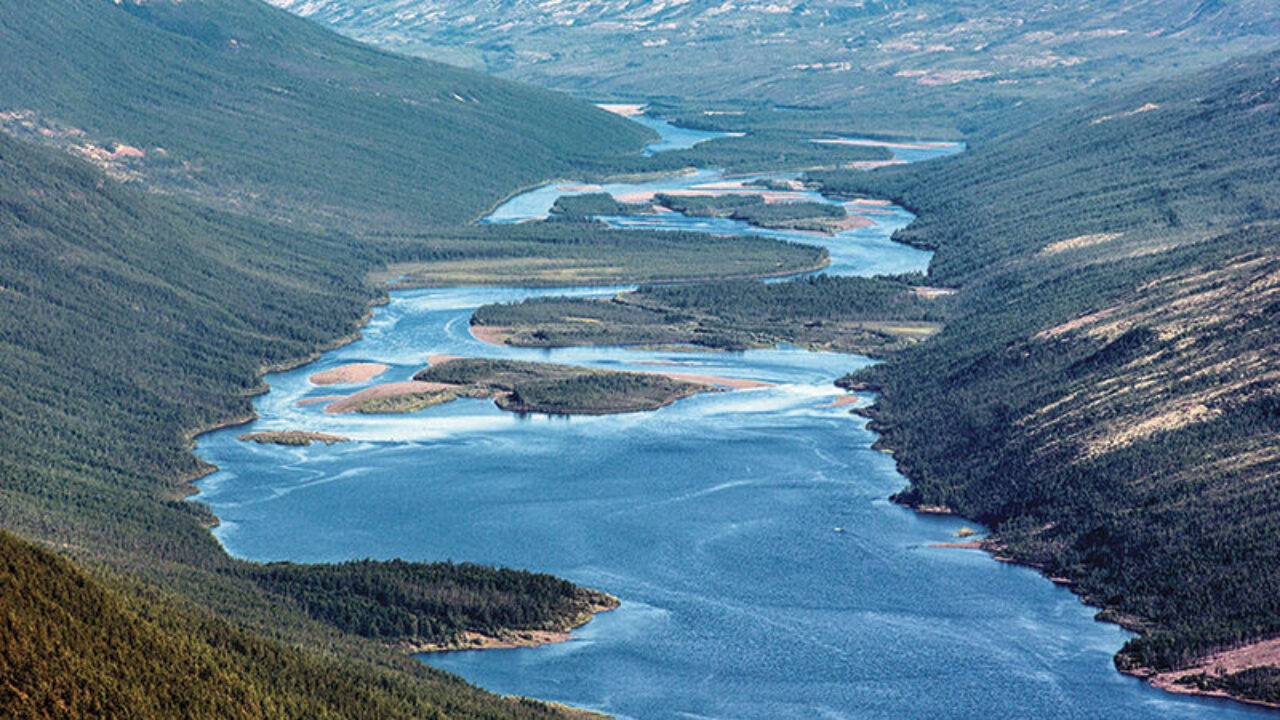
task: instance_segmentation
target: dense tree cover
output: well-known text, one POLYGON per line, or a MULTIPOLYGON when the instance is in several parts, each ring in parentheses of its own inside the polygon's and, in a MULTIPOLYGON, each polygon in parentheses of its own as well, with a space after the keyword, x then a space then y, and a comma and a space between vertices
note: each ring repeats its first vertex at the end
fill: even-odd
POLYGON ((65 147, 135 148, 145 154, 109 160, 115 170, 170 192, 192 195, 230 209, 355 230, 412 230, 425 223, 468 222, 512 188, 563 175, 587 160, 600 165, 607 156, 632 157, 653 134, 647 129, 568 97, 436 63, 394 56, 363 46, 254 0, 207 0, 203 2, 108 2, 101 0, 0 1, 0 65, 6 72, 0 91, 0 111, 32 111, 32 116, 3 122, 4 128, 65 147))
POLYGON ((279 562, 237 571, 268 591, 294 600, 309 615, 345 631, 387 642, 414 644, 448 644, 466 630, 492 636, 510 630, 566 630, 589 619, 592 609, 612 606, 615 602, 606 595, 579 587, 553 576, 470 564, 439 563, 379 562, 366 560, 332 565, 300 565, 279 562))
POLYGON ((480 307, 473 315, 473 324, 507 328, 509 344, 548 347, 576 345, 691 343, 730 351, 788 342, 810 346, 879 355, 929 336, 946 315, 947 298, 927 299, 915 292, 910 282, 919 282, 924 276, 860 278, 822 275, 778 283, 736 281, 647 287, 606 300, 548 297, 480 307))
POLYGON ((503 409, 515 412, 533 412, 553 414, 611 414, 658 409, 676 400, 710 388, 697 384, 675 380, 655 374, 601 370, 555 364, 506 360, 465 358, 434 365, 417 373, 414 380, 454 384, 468 388, 475 394, 496 395, 496 403, 503 409))
MULTIPOLYGON (((364 664, 342 663, 261 639, 182 601, 103 583, 59 557, 0 530, 0 715, 14 720, 75 717, 169 720, 173 718, 298 718, 562 718, 564 713, 539 703, 499 699, 409 660, 397 672, 364 664)), ((272 573, 272 565, 257 572, 272 573)))
MULTIPOLYGON (((271 584, 253 577, 256 566, 229 559, 206 529, 213 520, 198 503, 184 502, 189 480, 205 470, 190 452, 189 432, 248 416, 261 370, 295 361, 351 333, 379 291, 360 277, 377 262, 367 245, 351 237, 310 233, 168 201, 109 181, 99 171, 54 151, 28 146, 0 134, 0 402, 0 526, 67 552, 99 573, 121 578, 120 603, 143 603, 157 587, 183 598, 147 601, 149 625, 115 613, 102 597, 66 596, 61 587, 92 588, 94 582, 59 561, 38 561, 53 570, 24 584, 2 583, 0 618, 17 632, 1 633, 15 672, 0 672, 0 715, 94 717, 136 705, 138 717, 202 716, 187 706, 207 701, 215 711, 238 697, 245 701, 231 717, 392 717, 517 715, 527 710, 421 668, 419 663, 350 636, 332 614, 313 613, 285 588, 288 568, 273 569, 271 584), (167 695, 157 673, 177 667, 193 669, 191 696, 167 695), (158 694, 152 702, 134 696, 150 688, 158 694), (103 644, 119 646, 119 653, 100 651, 103 644)), ((380 574, 391 585, 395 575, 441 571, 407 563, 387 566, 380 574)), ((501 581, 502 573, 472 568, 466 574, 484 583, 501 581)), ((0 562, 30 553, 21 543, 5 543, 0 562)), ((346 617, 354 617, 368 600, 353 596, 346 617)))
POLYGON ((597 216, 621 216, 652 213, 654 208, 650 204, 617 202, 609 193, 588 193, 580 195, 569 195, 558 197, 551 209, 552 218, 580 221, 597 216))
POLYGON ((371 248, 393 264, 373 277, 399 288, 456 285, 498 285, 549 286, 679 282, 715 278, 765 277, 792 274, 825 267, 829 258, 825 248, 758 237, 709 236, 698 232, 611 229, 600 223, 537 222, 438 228, 420 235, 370 239, 371 248))
MULTIPOLYGON (((877 171, 864 180, 838 174, 814 176, 830 189, 891 191, 921 214, 902 238, 937 248, 932 275, 961 287, 943 333, 854 378, 882 388, 874 421, 912 483, 898 498, 912 504, 945 506, 990 525, 1013 556, 1068 578, 1109 617, 1146 632, 1117 657, 1121 668, 1176 668, 1216 648, 1280 634, 1280 460, 1274 439, 1280 435, 1278 286, 1280 282, 1280 84, 1280 56, 1272 53, 1075 111, 970 154, 908 169, 877 171)), ((1251 695, 1271 697, 1275 673, 1258 671, 1247 676, 1251 695)))

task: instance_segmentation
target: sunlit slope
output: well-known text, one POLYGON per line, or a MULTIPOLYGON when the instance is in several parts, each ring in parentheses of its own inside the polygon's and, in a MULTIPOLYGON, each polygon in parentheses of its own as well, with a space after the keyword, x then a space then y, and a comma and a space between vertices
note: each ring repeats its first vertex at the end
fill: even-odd
MULTIPOLYGON (((913 483, 902 499, 920 505, 944 505, 992 526, 1013 555, 1078 582, 1081 592, 1133 626, 1152 631, 1121 655, 1124 666, 1176 667, 1215 648, 1280 634, 1280 533, 1280 354, 1280 56, 1273 54, 1238 62, 1075 111, 963 157, 865 176, 825 175, 829 187, 891 192, 921 213, 902 238, 937 247, 934 281, 960 285, 957 310, 942 334, 868 374, 883 390, 875 420, 913 483)), ((1276 696, 1274 674, 1249 677, 1254 697, 1276 696)))
POLYGON ((323 659, 253 636, 184 603, 154 596, 129 595, 98 580, 59 557, 0 532, 0 692, 0 716, 14 720, 41 718, 235 719, 404 718, 562 718, 565 713, 536 703, 500 699, 420 666, 396 673, 381 668, 323 659))
POLYGON ((362 230, 412 229, 428 222, 467 221, 518 187, 567 172, 577 157, 597 159, 638 150, 648 131, 574 99, 432 62, 398 57, 368 48, 255 0, 150 1, 60 0, 39 3, 0 1, 1 127, 25 137, 62 146, 95 160, 120 177, 141 180, 164 190, 197 196, 224 207, 362 230))

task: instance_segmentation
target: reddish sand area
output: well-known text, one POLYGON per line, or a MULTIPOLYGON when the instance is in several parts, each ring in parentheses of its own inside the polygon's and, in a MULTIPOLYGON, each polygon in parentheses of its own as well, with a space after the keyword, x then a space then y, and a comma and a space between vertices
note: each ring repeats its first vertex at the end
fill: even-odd
POLYGON ((505 345, 505 338, 507 334, 511 332, 511 328, 507 327, 493 326, 482 326, 472 325, 470 328, 471 335, 480 341, 495 345, 505 345))
POLYGON ((403 382, 388 383, 371 387, 341 399, 325 407, 325 413, 335 414, 353 411, 368 400, 393 397, 418 393, 431 392, 457 388, 458 386, 448 384, 417 381, 407 381, 403 382))
POLYGON ((775 383, 739 378, 731 378, 712 376, 707 376, 679 373, 672 373, 661 372, 652 374, 662 375, 671 379, 740 389, 750 389, 770 387, 774 387, 775 383))
MULTIPOLYGON (((1280 667, 1280 637, 1248 644, 1231 650, 1222 651, 1199 659, 1193 666, 1175 671, 1159 673, 1134 673, 1144 676, 1153 685, 1170 692, 1225 697, 1231 696, 1220 691, 1206 691, 1190 686, 1179 684, 1178 680, 1186 676, 1204 673, 1209 675, 1230 674, 1257 667, 1280 667)), ((1246 700, 1244 701, 1272 707, 1280 707, 1273 703, 1246 700)))
POLYGON ((316 385, 328 385, 342 383, 348 383, 365 382, 391 368, 388 365, 377 363, 352 363, 311 375, 309 380, 316 385))
POLYGON ((427 362, 429 366, 437 366, 454 360, 465 359, 464 357, 451 355, 432 355, 427 358, 427 362))
POLYGON ((835 408, 847 406, 856 403, 860 400, 860 397, 856 395, 842 395, 833 399, 831 402, 816 406, 819 408, 835 408))
POLYGON ((297 401, 296 405, 306 405, 327 402, 331 402, 336 400, 340 400, 346 397, 345 395, 327 395, 317 397, 307 398, 297 401))
POLYGON ((851 229, 872 226, 876 222, 870 218, 860 215, 854 214, 832 224, 835 232, 839 232, 851 229))

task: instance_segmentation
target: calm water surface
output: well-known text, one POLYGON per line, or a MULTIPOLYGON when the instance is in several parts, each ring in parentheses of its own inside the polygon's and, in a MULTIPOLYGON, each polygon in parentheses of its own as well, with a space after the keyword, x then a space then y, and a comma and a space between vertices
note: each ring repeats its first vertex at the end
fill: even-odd
MULTIPOLYGON (((215 533, 230 552, 245 559, 325 562, 367 557, 473 561, 545 571, 615 594, 625 603, 579 630, 576 641, 542 648, 425 655, 424 660, 494 691, 555 700, 631 718, 1240 718, 1266 715, 1239 705, 1170 696, 1114 672, 1110 659, 1128 635, 1116 626, 1092 622, 1092 610, 1030 570, 994 562, 982 552, 928 547, 952 539, 962 521, 916 515, 885 500, 904 484, 889 456, 869 449, 874 439, 862 419, 828 403, 840 394, 831 381, 869 362, 860 357, 787 348, 731 354, 598 348, 539 350, 485 346, 468 334, 469 314, 480 305, 547 293, 526 289, 459 288, 395 293, 391 304, 378 310, 363 338, 306 367, 267 377, 273 391, 257 400, 259 421, 201 437, 199 455, 223 469, 201 482, 201 497, 224 521, 215 533), (620 369, 676 371, 767 380, 775 387, 698 395, 656 412, 572 419, 506 414, 487 401, 465 400, 404 416, 325 415, 322 403, 298 405, 299 399, 351 392, 364 385, 312 386, 309 375, 347 362, 374 361, 394 365, 373 383, 408 379, 436 353, 539 360, 620 369), (352 437, 354 443, 292 448, 237 442, 239 432, 286 429, 330 432, 352 437)), ((770 233, 830 247, 834 272, 866 274, 924 269, 929 255, 886 240, 910 215, 896 207, 868 227, 827 239, 795 233, 770 233)), ((507 202, 490 220, 500 223, 542 215, 565 186, 550 186, 507 202)), ((660 227, 762 232, 755 229, 664 215, 660 227)), ((659 182, 663 190, 723 180, 714 172, 659 182)), ((606 295, 619 289, 579 288, 555 294, 606 295)), ((655 220, 615 218, 616 225, 655 220)))

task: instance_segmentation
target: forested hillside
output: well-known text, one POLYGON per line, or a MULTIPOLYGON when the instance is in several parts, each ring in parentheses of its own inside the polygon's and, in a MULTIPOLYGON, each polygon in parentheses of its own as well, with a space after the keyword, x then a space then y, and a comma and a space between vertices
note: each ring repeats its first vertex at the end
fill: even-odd
POLYGON ((554 578, 483 567, 395 562, 344 566, 253 565, 229 559, 207 529, 213 518, 184 498, 187 480, 204 471, 190 452, 189 432, 247 416, 261 369, 300 358, 351 333, 378 291, 362 279, 375 262, 367 248, 351 237, 308 233, 161 199, 106 179, 98 170, 58 152, 25 145, 0 134, 0 405, 0 526, 69 554, 120 585, 109 591, 68 564, 6 536, 0 542, 0 563, 8 563, 0 614, 9 629, 0 635, 0 715, 7 717, 104 717, 128 707, 139 717, 424 717, 443 710, 449 717, 547 715, 544 706, 504 702, 428 670, 416 661, 372 643, 448 643, 463 634, 513 630, 562 630, 602 603, 596 595, 554 578), (181 685, 172 669, 186 666, 196 679, 181 685), (458 599, 442 611, 440 596, 458 599))
MULTIPOLYGON (((1117 664, 1136 673, 1187 667, 1209 652, 1280 634, 1280 452, 1280 353, 1280 56, 1271 53, 1080 109, 963 156, 906 169, 816 175, 829 190, 888 192, 921 214, 900 238, 937 249, 931 281, 960 287, 944 332, 855 378, 881 388, 874 422, 912 482, 898 499, 913 505, 944 507, 992 526, 1003 552, 1067 578, 1108 616, 1146 633, 1123 650, 1117 664)), ((1263 698, 1276 696, 1274 670, 1195 681, 1263 698)), ((1253 664, 1276 664, 1280 658, 1264 656, 1253 664)))
POLYGON ((136 592, 124 593, 90 576, 66 560, 0 531, 0 672, 0 715, 10 719, 68 717, 157 719, 298 718, 549 718, 564 717, 564 711, 533 701, 499 699, 412 661, 397 671, 322 657, 259 638, 182 601, 136 592))
POLYGON ((423 224, 469 221, 511 190, 567 172, 577 160, 635 153, 650 135, 644 128, 565 96, 436 63, 394 56, 352 42, 256 0, 123 0, 54 0, 38 2, 0 1, 0 129, 70 150, 108 169, 114 176, 208 201, 224 208, 359 231, 416 229, 423 224))

